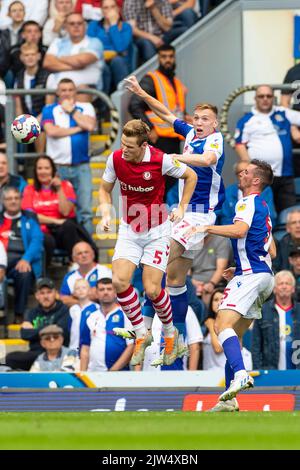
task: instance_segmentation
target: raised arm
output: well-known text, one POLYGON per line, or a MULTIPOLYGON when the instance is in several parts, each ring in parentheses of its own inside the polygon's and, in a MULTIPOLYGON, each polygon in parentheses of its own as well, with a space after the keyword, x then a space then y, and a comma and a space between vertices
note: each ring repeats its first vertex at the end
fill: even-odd
POLYGON ((142 89, 134 75, 132 75, 124 80, 126 84, 126 88, 138 96, 145 101, 155 114, 163 120, 167 122, 172 125, 177 118, 174 114, 169 111, 168 108, 156 99, 148 94, 145 90, 142 89))

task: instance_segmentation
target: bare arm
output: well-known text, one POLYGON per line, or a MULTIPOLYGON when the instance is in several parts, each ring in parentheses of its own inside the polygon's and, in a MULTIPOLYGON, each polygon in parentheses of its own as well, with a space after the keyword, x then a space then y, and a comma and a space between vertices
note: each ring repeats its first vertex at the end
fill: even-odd
POLYGON ((58 59, 72 69, 80 69, 84 68, 93 63, 99 60, 99 59, 96 55, 89 52, 85 52, 77 54, 70 56, 62 56, 58 59))
POLYGON ((282 94, 281 97, 280 105, 284 107, 289 107, 291 102, 291 95, 287 94, 282 94))
POLYGON ((100 213, 102 217, 101 224, 104 231, 108 231, 110 226, 111 215, 112 205, 112 198, 111 194, 114 186, 114 183, 109 183, 104 180, 103 180, 101 185, 99 189, 99 199, 100 203, 99 206, 100 213))
POLYGON ((174 156, 177 160, 187 164, 190 165, 200 167, 208 167, 217 163, 217 158, 216 154, 212 151, 207 151, 202 154, 194 154, 186 153, 182 155, 178 155, 174 154, 174 156))
POLYGON ((118 359, 109 370, 112 371, 118 371, 123 369, 129 362, 133 353, 134 348, 134 344, 129 344, 118 359))
POLYGON ((57 192, 59 200, 59 210, 61 214, 65 217, 68 217, 70 213, 74 208, 74 203, 67 199, 67 198, 61 186, 60 186, 57 192))
POLYGON ((212 318, 208 318, 205 322, 205 324, 207 327, 209 331, 211 338, 211 344, 215 353, 217 354, 221 354, 223 351, 223 349, 218 340, 218 338, 214 330, 214 321, 212 318))
POLYGON ((65 128, 55 125, 50 122, 44 123, 44 127, 47 137, 58 138, 60 138, 70 136, 78 133, 82 131, 81 127, 77 126, 69 128, 65 128))
POLYGON ((177 118, 174 114, 169 111, 168 108, 161 103, 156 99, 144 91, 140 86, 135 76, 133 75, 124 80, 126 84, 126 88, 137 95, 146 102, 155 114, 165 121, 172 125, 177 118))
POLYGON ((271 257, 271 259, 275 259, 277 254, 276 244, 273 238, 272 239, 271 244, 268 251, 271 257))
POLYGON ((64 219, 58 219, 54 217, 46 216, 41 214, 37 214, 37 217, 40 224, 53 224, 57 225, 61 224, 66 220, 64 219))
MULTIPOLYGON (((189 9, 193 9, 195 4, 195 0, 187 0, 177 8, 174 11, 173 9, 173 13, 174 17, 178 15, 184 11, 184 10, 189 9)), ((175 1, 173 2, 171 1, 168 3, 178 3, 175 1)))
POLYGON ((222 280, 224 270, 227 268, 228 264, 228 259, 218 258, 216 262, 216 269, 210 281, 216 285, 222 280))
POLYGON ((171 27, 173 22, 172 18, 168 18, 166 17, 161 13, 154 0, 146 0, 145 5, 146 8, 149 8, 151 14, 156 21, 160 28, 165 32, 169 31, 171 27))
POLYGON ((51 54, 46 54, 44 59, 43 66, 45 69, 50 71, 51 72, 55 72, 68 71, 73 70, 73 67, 68 64, 64 62, 59 58, 51 54))
POLYGON ((194 343, 190 345, 189 346, 189 354, 188 369, 189 371, 198 370, 198 366, 200 354, 200 343, 194 343))
POLYGON ((180 201, 179 202, 179 207, 183 208, 185 210, 190 201, 197 183, 197 179, 198 179, 197 175, 194 170, 190 169, 192 168, 187 167, 184 174, 182 175, 181 179, 185 180, 184 181, 183 193, 180 201))
POLYGON ((245 144, 237 144, 235 147, 235 149, 241 161, 249 162, 250 160, 249 154, 248 153, 247 148, 245 144))
POLYGON ((80 370, 83 371, 87 371, 88 367, 89 359, 89 353, 90 347, 86 345, 82 345, 80 353, 80 370))
POLYGON ((91 132, 95 129, 96 123, 96 118, 91 116, 86 115, 82 113, 78 110, 77 110, 73 113, 72 117, 80 127, 81 129, 86 131, 91 132))
POLYGON ((205 230, 207 233, 222 236, 228 238, 237 238, 235 239, 244 238, 249 230, 249 226, 244 222, 240 221, 236 221, 235 223, 231 225, 217 226, 206 226, 206 230, 205 230))

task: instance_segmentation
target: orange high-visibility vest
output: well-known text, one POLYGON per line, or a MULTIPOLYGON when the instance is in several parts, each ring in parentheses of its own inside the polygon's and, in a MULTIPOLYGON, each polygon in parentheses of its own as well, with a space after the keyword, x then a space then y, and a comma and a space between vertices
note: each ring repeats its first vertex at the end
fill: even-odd
MULTIPOLYGON (((169 79, 159 71, 155 71, 146 73, 153 79, 157 99, 162 103, 174 114, 180 119, 183 119, 185 108, 185 96, 186 88, 179 79, 175 78, 174 79, 175 90, 169 79)), ((173 126, 159 118, 151 109, 145 113, 153 125, 155 130, 159 137, 176 138, 184 139, 183 137, 174 132, 173 126)))

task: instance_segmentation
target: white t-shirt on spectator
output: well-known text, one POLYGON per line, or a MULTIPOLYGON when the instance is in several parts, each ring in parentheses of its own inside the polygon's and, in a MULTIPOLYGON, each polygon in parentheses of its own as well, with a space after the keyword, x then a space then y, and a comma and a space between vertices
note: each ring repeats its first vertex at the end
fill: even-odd
POLYGON ((5 248, 2 242, 0 240, 0 268, 2 268, 2 269, 7 267, 7 253, 5 248))
POLYGON ((54 32, 53 30, 55 23, 55 19, 53 18, 49 18, 46 22, 43 28, 43 44, 46 46, 50 46, 55 39, 58 39, 66 36, 68 34, 67 33, 64 28, 61 28, 60 32, 54 32))
MULTIPOLYGON (((48 14, 48 0, 20 0, 24 4, 25 10, 25 22, 30 20, 35 21, 41 25, 39 26, 43 26, 47 18, 48 14)), ((0 19, 0 29, 4 29, 8 27, 11 23, 11 19, 7 16, 8 14, 8 9, 10 5, 14 0, 1 0, 0 19)))
MULTIPOLYGON (((226 359, 224 352, 217 354, 214 350, 211 343, 211 337, 209 332, 208 335, 204 338, 202 347, 203 357, 203 370, 220 369, 224 370, 226 359)), ((252 356, 250 351, 243 347, 242 350, 242 355, 246 370, 252 370, 252 356)))
POLYGON ((46 88, 56 88, 59 81, 64 78, 68 78, 74 81, 76 86, 85 84, 88 85, 97 85, 100 79, 100 75, 103 63, 102 56, 103 58, 103 47, 101 42, 96 38, 91 38, 86 36, 78 43, 74 43, 67 37, 56 39, 50 46, 46 54, 54 55, 56 57, 76 55, 82 53, 90 53, 96 56, 97 61, 79 70, 73 70, 54 73, 50 74, 48 78, 46 88))

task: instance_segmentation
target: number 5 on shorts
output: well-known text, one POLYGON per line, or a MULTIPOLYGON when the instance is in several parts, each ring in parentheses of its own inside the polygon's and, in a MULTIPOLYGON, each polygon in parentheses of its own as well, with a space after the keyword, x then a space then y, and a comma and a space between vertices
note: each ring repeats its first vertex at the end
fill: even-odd
POLYGON ((161 264, 162 260, 162 258, 163 252, 161 251, 156 250, 155 253, 153 261, 153 263, 159 265, 157 264, 161 264))

